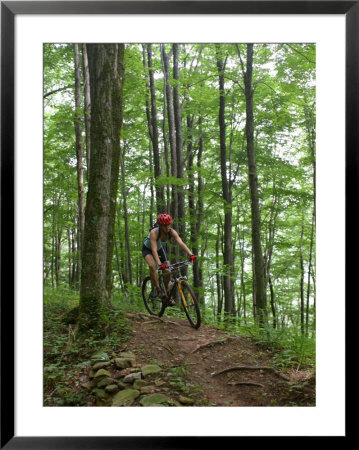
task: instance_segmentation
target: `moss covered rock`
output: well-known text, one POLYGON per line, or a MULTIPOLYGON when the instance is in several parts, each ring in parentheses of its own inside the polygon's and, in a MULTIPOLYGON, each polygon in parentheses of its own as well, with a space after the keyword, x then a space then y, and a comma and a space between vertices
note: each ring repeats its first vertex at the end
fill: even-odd
POLYGON ((111 395, 116 394, 119 390, 119 388, 117 384, 110 384, 105 387, 105 392, 111 395))
POLYGON ((109 356, 105 351, 101 350, 93 354, 90 359, 91 359, 92 364, 95 364, 99 362, 106 362, 110 361, 110 357, 109 356))
POLYGON ((136 359, 119 357, 120 358, 115 358, 114 362, 115 362, 116 367, 119 369, 124 369, 132 367, 135 365, 135 360, 136 359))
POLYGON ((136 398, 140 396, 140 391, 133 389, 126 389, 117 393, 113 398, 112 402, 112 406, 129 406, 133 404, 136 398))
POLYGON ((93 371, 96 371, 103 368, 107 367, 111 365, 111 362, 109 361, 105 362, 98 362, 93 365, 93 371))
POLYGON ((98 381, 97 386, 99 388, 104 388, 109 385, 114 384, 114 380, 110 377, 106 377, 102 378, 98 381))
POLYGON ((161 372, 162 368, 157 365, 153 364, 151 365, 147 365, 143 367, 142 368, 142 373, 144 377, 145 378, 154 374, 161 372))
POLYGON ((99 369, 101 370, 98 370, 94 376, 95 380, 96 379, 103 377, 109 377, 111 376, 109 371, 108 371, 104 369, 99 369))
POLYGON ((165 405, 169 406, 173 406, 174 402, 168 397, 163 394, 159 393, 156 393, 147 395, 141 398, 140 403, 143 406, 165 405))

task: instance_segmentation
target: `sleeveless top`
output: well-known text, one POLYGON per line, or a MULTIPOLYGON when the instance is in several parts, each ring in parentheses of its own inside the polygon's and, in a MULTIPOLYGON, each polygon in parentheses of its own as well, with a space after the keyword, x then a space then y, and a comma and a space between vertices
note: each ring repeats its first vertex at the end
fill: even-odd
MULTIPOLYGON (((161 240, 161 238, 158 238, 157 241, 157 250, 159 250, 164 247, 167 243, 169 239, 170 235, 170 233, 167 233, 166 240, 164 241, 161 240)), ((150 232, 146 238, 145 239, 144 244, 150 251, 151 249, 150 234, 150 232)), ((157 231, 158 229, 158 233, 160 236, 160 229, 158 226, 157 231)))

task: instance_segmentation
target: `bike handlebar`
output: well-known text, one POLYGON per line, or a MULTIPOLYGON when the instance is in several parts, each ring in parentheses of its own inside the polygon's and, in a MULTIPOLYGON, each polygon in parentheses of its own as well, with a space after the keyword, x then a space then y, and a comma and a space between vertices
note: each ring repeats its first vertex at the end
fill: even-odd
POLYGON ((190 261, 188 260, 184 261, 178 262, 177 263, 171 264, 168 266, 166 266, 166 270, 168 270, 172 271, 177 269, 183 266, 185 266, 189 265, 190 261))
POLYGON ((189 261, 187 260, 188 261, 184 261, 172 264, 170 266, 166 266, 171 270, 173 270, 182 266, 184 266, 189 265, 189 261))

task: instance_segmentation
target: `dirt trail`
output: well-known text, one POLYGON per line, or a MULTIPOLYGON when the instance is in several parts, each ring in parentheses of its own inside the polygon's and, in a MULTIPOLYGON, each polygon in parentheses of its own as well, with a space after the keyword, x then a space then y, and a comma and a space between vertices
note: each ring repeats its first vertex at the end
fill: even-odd
POLYGON ((186 320, 164 317, 160 319, 146 314, 128 314, 134 331, 126 344, 126 349, 134 352, 139 363, 157 362, 163 367, 163 389, 174 398, 179 395, 189 395, 194 401, 194 406, 315 406, 315 390, 313 374, 308 371, 279 372, 274 369, 272 353, 258 346, 248 338, 241 336, 235 336, 214 327, 203 325, 197 330, 193 329, 186 320), (233 367, 242 367, 234 371, 233 367), (226 369, 232 369, 222 373, 226 369))

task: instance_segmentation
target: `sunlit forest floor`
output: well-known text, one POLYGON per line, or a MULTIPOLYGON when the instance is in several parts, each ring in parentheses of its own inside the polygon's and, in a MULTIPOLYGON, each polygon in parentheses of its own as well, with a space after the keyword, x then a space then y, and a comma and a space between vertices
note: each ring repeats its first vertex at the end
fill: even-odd
MULTIPOLYGON (((293 362, 284 365, 280 357, 282 351, 253 338, 203 323, 198 330, 193 329, 185 319, 176 317, 172 309, 168 309, 162 318, 152 317, 130 305, 114 312, 112 331, 102 342, 91 339, 80 343, 76 341, 75 326, 63 321, 70 307, 75 305, 74 296, 67 299, 57 291, 51 291, 51 297, 44 300, 44 406, 101 406, 91 388, 91 355, 100 350, 116 358, 123 352, 132 352, 136 358, 136 366, 140 368, 148 364, 157 365, 161 370, 152 386, 147 386, 147 392, 163 394, 178 406, 315 406, 315 372, 310 360, 300 364, 293 362)), ((121 371, 111 371, 114 378, 121 375, 121 371)), ((140 406, 139 399, 131 406, 140 406)))

